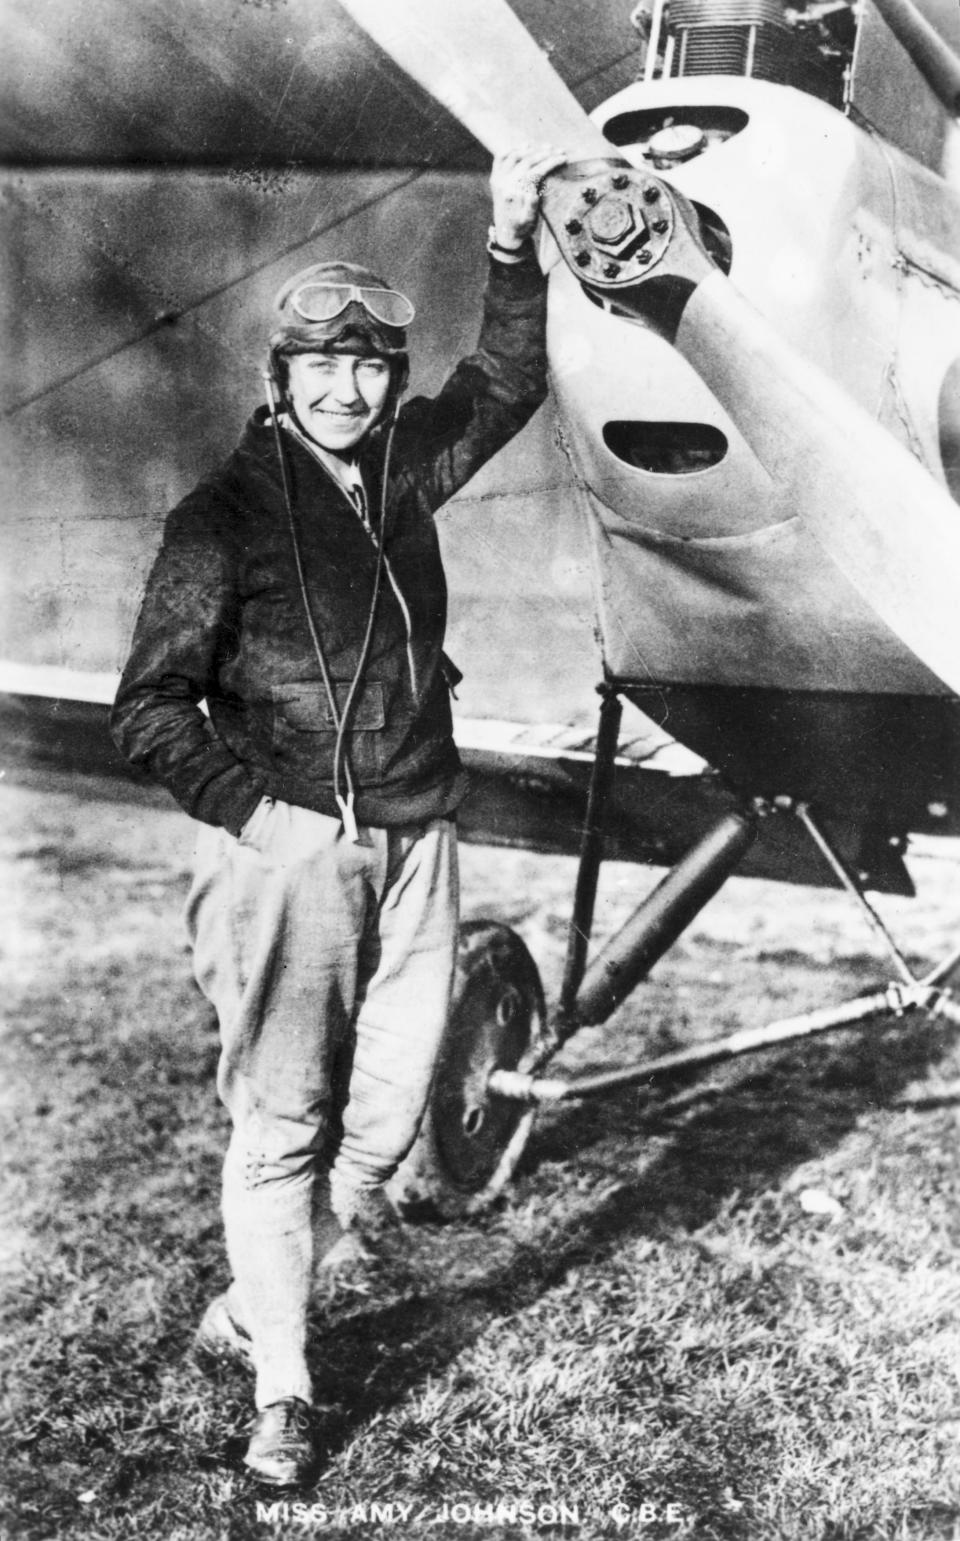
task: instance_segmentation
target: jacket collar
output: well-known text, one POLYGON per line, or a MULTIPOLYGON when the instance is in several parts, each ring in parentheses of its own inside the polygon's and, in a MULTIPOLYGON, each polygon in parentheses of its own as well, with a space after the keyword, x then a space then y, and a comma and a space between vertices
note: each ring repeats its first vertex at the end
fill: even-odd
MULTIPOLYGON (((274 486, 281 482, 277 460, 273 426, 268 406, 257 407, 247 423, 238 448, 241 457, 253 463, 261 475, 266 475, 274 486)), ((384 447, 380 426, 374 428, 364 441, 356 463, 364 484, 368 507, 374 522, 379 516, 384 447)), ((281 428, 285 453, 289 453, 294 461, 304 456, 312 466, 319 466, 332 485, 339 486, 349 499, 349 492, 302 435, 291 428, 281 428)))

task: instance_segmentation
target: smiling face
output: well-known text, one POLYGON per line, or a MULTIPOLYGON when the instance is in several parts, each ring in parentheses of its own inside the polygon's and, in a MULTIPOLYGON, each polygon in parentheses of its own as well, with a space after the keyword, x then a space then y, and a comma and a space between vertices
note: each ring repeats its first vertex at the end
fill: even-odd
POLYGON ((386 403, 391 381, 391 367, 385 358, 326 353, 293 353, 287 360, 288 377, 287 392, 295 415, 301 427, 322 449, 345 455, 356 447, 378 420, 386 403))

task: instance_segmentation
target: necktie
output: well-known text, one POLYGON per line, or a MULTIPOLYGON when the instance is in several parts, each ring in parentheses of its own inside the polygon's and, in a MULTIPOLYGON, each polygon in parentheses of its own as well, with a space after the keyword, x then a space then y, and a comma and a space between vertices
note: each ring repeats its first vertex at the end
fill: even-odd
POLYGON ((351 485, 350 491, 364 525, 367 530, 371 529, 366 497, 362 483, 359 480, 351 485))

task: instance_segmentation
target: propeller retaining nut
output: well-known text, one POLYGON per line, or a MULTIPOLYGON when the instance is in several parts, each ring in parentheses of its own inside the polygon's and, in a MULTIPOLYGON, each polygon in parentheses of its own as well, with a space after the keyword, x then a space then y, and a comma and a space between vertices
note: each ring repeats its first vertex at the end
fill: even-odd
POLYGON ((598 245, 613 249, 622 246, 634 236, 638 228, 634 210, 629 200, 616 194, 611 194, 602 198, 591 211, 587 220, 589 232, 598 245))

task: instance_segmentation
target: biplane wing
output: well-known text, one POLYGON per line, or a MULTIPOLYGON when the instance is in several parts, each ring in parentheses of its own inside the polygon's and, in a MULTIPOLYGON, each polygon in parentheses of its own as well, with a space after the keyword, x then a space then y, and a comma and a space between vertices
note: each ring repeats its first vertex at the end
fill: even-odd
MULTIPOLYGON (((532 723, 455 716, 455 736, 473 785, 457 819, 461 838, 470 843, 520 848, 558 855, 578 856, 583 835, 597 740, 594 731, 559 723, 532 723)), ((107 721, 117 682, 116 676, 0 662, 0 780, 6 783, 169 807, 169 799, 123 759, 110 740, 107 721)), ((636 710, 628 716, 618 742, 604 851, 608 859, 670 867, 738 799, 704 761, 636 710)), ((803 884, 836 886, 836 877, 793 821, 773 819, 762 824, 760 837, 743 860, 742 875, 803 884)), ((830 830, 844 858, 879 891, 910 895, 914 887, 902 859, 907 840, 892 843, 889 829, 834 821, 830 830)), ((940 822, 930 820, 930 832, 943 834, 940 822)))

